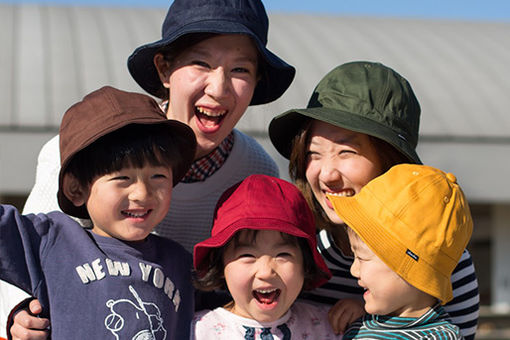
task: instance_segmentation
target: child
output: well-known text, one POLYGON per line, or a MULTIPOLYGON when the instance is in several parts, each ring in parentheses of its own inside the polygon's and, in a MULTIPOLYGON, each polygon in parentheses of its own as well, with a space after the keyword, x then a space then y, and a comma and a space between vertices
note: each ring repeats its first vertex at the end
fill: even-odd
POLYGON ((189 337, 189 328, 193 311, 193 289, 191 285, 191 256, 176 242, 149 234, 168 212, 173 186, 181 179, 191 164, 196 146, 194 134, 188 126, 177 121, 167 120, 154 100, 145 95, 125 92, 109 87, 103 87, 87 96, 65 112, 60 129, 61 170, 59 176, 58 202, 63 212, 33 215, 21 215, 11 206, 0 206, 0 278, 14 284, 37 297, 43 306, 43 316, 52 316, 52 339, 185 339, 189 337), (91 229, 84 229, 66 214, 80 218, 90 218, 93 225, 91 229))
POLYGON ((292 339, 303 339, 307 336, 314 339, 337 339, 327 320, 327 307, 319 307, 295 301, 302 289, 312 289, 326 282, 330 274, 322 258, 316 249, 315 228, 312 214, 299 190, 293 185, 283 180, 264 175, 251 175, 239 184, 226 191, 218 202, 210 238, 194 246, 194 264, 197 275, 196 288, 207 290, 227 287, 234 300, 225 306, 209 311, 201 311, 194 316, 191 339, 292 339))
POLYGON ((365 311, 370 314, 358 320, 345 332, 344 339, 462 339, 459 328, 450 323, 448 316, 441 306, 453 298, 450 276, 470 238, 473 225, 468 205, 454 175, 423 165, 400 164, 393 167, 387 172, 371 181, 357 194, 351 197, 328 196, 336 212, 348 226, 348 236, 355 258, 351 268, 352 275, 357 278, 360 286, 364 288, 365 311))

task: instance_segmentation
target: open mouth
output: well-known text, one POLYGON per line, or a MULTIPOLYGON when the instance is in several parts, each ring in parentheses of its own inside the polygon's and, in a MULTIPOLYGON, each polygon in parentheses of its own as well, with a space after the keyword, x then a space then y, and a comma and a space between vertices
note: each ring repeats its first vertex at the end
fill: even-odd
POLYGON ((212 110, 201 107, 195 107, 195 114, 201 126, 205 129, 214 129, 220 126, 221 122, 223 121, 226 116, 227 112, 226 110, 212 110))
POLYGON ((138 212, 122 211, 121 212, 122 215, 129 218, 144 218, 148 216, 152 211, 152 209, 149 209, 149 210, 142 212, 138 212))
POLYGON ((253 296, 259 303, 264 304, 271 304, 277 301, 281 291, 280 289, 266 289, 262 290, 254 290, 252 293, 253 296))
POLYGON ((326 194, 331 196, 342 197, 351 197, 355 195, 355 191, 351 189, 347 189, 337 192, 327 192, 326 194))

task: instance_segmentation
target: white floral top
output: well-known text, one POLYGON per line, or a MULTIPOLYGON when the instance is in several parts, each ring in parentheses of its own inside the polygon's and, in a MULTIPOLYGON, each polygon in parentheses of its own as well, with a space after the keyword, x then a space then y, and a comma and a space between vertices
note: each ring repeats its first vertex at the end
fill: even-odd
POLYGON ((242 317, 232 313, 223 308, 197 312, 193 318, 191 330, 191 339, 204 340, 218 339, 229 340, 234 340, 238 339, 247 340, 305 340, 317 340, 342 339, 342 335, 335 335, 328 321, 327 315, 329 307, 312 305, 308 303, 299 302, 295 302, 288 312, 281 319, 268 323, 260 323, 255 320, 242 317))

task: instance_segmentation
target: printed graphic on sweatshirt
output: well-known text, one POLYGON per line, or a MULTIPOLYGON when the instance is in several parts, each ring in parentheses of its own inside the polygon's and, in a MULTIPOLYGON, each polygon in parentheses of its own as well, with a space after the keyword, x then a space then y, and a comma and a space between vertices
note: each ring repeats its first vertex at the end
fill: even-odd
POLYGON ((128 262, 115 261, 107 258, 103 260, 98 258, 88 263, 75 267, 76 271, 80 279, 83 284, 89 284, 110 277, 122 276, 127 277, 134 275, 139 279, 159 289, 163 290, 163 292, 170 300, 176 312, 178 311, 181 300, 180 292, 170 278, 165 276, 164 272, 160 268, 141 262, 138 265, 138 269, 133 272, 128 262))
POLYGON ((144 302, 134 288, 130 284, 129 289, 133 296, 133 298, 120 299, 116 300, 108 300, 105 305, 110 309, 110 313, 105 319, 104 323, 107 329, 114 335, 117 340, 166 340, 167 331, 163 326, 163 320, 160 310, 156 304, 149 302, 144 302), (137 320, 137 322, 128 322, 131 320, 137 320))

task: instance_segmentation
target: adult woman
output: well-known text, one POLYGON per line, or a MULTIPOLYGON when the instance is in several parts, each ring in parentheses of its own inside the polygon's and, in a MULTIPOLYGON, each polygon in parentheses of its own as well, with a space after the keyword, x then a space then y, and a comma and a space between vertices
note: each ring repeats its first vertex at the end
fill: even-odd
MULTIPOLYGON (((169 213, 157 229, 158 234, 173 238, 190 251, 194 244, 208 236, 216 201, 224 190, 251 174, 257 173, 278 176, 277 165, 255 140, 234 129, 236 124, 250 105, 267 103, 280 97, 292 81, 295 73, 295 69, 267 49, 268 18, 261 0, 236 1, 232 0, 174 0, 162 25, 162 39, 137 48, 128 59, 129 71, 138 84, 148 92, 163 99, 162 106, 168 118, 181 121, 189 125, 195 133, 198 145, 194 163, 184 179, 173 189, 172 204, 169 213)), ((23 212, 43 212, 58 209, 52 190, 56 191, 58 167, 58 139, 54 138, 42 149, 35 185, 23 212)), ((43 324, 40 319, 30 318, 26 312, 20 312, 16 318, 21 324, 14 324, 12 334, 21 338, 45 338, 46 334, 36 331, 28 336, 23 327, 40 328, 43 324)))
MULTIPOLYGON (((273 119, 269 128, 269 135, 276 149, 289 160, 290 175, 304 194, 315 213, 319 231, 318 236, 319 248, 335 277, 326 285, 320 288, 309 298, 322 302, 336 304, 332 309, 332 314, 343 307, 339 299, 360 297, 363 292, 349 272, 352 259, 344 229, 338 227, 344 223, 335 213, 325 193, 350 196, 355 194, 373 178, 383 173, 393 165, 406 162, 421 163, 415 150, 418 138, 420 107, 411 87, 407 81, 393 70, 381 64, 365 62, 354 62, 339 66, 326 75, 316 87, 306 109, 290 110, 273 119)), ((466 250, 452 276, 455 299, 445 306, 454 323, 460 327, 466 339, 472 339, 476 330, 479 298, 477 281, 470 255, 466 250)))

